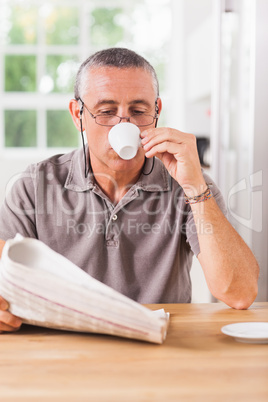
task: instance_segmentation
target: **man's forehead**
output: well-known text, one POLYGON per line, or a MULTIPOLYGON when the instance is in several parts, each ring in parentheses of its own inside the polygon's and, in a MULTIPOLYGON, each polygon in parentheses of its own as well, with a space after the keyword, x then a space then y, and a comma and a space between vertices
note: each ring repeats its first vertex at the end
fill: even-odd
POLYGON ((93 68, 88 71, 86 86, 84 94, 84 101, 93 109, 105 104, 119 104, 123 102, 129 104, 135 104, 142 103, 146 106, 151 107, 155 100, 156 95, 151 74, 147 71, 141 68, 127 68, 105 67, 101 67, 99 68, 93 68))
POLYGON ((153 79, 149 72, 141 68, 128 68, 106 67, 100 67, 100 68, 89 69, 87 76, 87 85, 89 89, 92 88, 95 90, 99 88, 104 89, 104 88, 111 89, 117 88, 120 85, 124 85, 126 89, 128 88, 154 90, 153 79))

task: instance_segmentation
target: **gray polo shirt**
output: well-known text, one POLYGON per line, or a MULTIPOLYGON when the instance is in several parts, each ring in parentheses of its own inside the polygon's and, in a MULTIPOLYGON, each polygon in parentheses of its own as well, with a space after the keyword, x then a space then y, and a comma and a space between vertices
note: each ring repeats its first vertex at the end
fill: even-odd
MULTIPOLYGON (((93 277, 140 303, 167 303, 191 301, 191 283, 189 275, 193 254, 199 254, 199 245, 192 213, 189 205, 185 204, 183 191, 179 184, 170 176, 161 161, 156 158, 153 170, 149 175, 142 174, 136 184, 132 186, 118 204, 114 205, 98 186, 91 174, 85 179, 82 150, 76 150, 68 154, 54 156, 40 163, 31 165, 15 182, 0 211, 0 239, 6 240, 14 237, 16 233, 41 240, 54 250, 66 257, 93 277)), ((212 191, 221 209, 226 213, 223 198, 213 182, 212 191)), ((149 172, 152 165, 152 158, 145 164, 144 173, 149 172)), ((206 181, 212 182, 205 174, 206 181)))

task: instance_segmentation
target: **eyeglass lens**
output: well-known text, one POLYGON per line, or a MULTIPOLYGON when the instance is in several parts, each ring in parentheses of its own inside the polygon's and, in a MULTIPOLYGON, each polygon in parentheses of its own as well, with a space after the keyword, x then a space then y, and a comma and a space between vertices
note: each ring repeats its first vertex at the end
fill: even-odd
MULTIPOLYGON (((136 116, 131 116, 128 118, 126 118, 126 120, 138 126, 145 126, 150 125, 154 122, 154 117, 150 115, 138 115, 136 116)), ((100 125, 101 125, 113 126, 119 123, 122 119, 121 117, 114 115, 107 116, 97 115, 95 118, 96 123, 100 125)))

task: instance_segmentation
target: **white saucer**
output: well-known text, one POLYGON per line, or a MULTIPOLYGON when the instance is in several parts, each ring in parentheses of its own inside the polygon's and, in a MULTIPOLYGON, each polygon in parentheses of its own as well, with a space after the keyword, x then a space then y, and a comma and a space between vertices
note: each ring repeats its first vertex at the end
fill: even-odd
POLYGON ((234 337, 237 341, 245 343, 256 343, 261 344, 268 343, 268 322, 244 322, 240 323, 230 324, 221 328, 221 331, 225 334, 234 337))

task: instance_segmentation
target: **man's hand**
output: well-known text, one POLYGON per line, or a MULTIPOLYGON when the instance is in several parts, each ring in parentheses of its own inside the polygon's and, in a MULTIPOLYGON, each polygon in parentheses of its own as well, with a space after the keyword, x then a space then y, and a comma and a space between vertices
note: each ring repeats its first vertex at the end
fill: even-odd
POLYGON ((203 192, 206 187, 206 184, 202 174, 196 143, 196 138, 194 135, 181 132, 175 129, 167 128, 155 128, 146 130, 141 133, 142 143, 146 157, 150 158, 154 156, 158 157, 163 163, 171 175, 181 186, 186 194, 189 196, 197 195, 203 192))
POLYGON ((9 307, 8 304, 5 299, 3 299, 0 295, 0 333, 7 332, 13 332, 19 330, 20 327, 22 323, 21 319, 13 315, 9 312, 7 311, 9 307))

